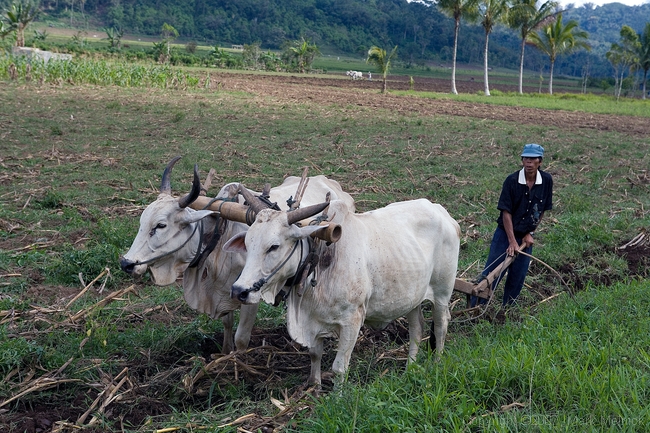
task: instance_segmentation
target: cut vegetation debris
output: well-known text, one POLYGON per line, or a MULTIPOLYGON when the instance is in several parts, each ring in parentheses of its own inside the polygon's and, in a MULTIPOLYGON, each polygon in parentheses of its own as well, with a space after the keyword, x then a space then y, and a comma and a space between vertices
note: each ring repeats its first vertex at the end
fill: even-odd
MULTIPOLYGON (((218 72, 210 77, 219 89, 133 88, 6 81, 0 84, 0 143, 0 430, 4 432, 89 432, 216 431, 495 431, 650 431, 650 388, 648 266, 650 122, 643 115, 622 115, 608 99, 530 98, 518 107, 519 98, 501 94, 486 103, 475 95, 378 94, 377 89, 354 87, 350 81, 309 77, 238 75, 218 72), (498 312, 493 304, 480 319, 456 315, 450 325, 444 355, 437 363, 422 349, 415 364, 406 368, 407 332, 402 319, 381 330, 362 329, 347 383, 335 392, 329 376, 318 393, 304 384, 309 371, 309 355, 287 337, 283 308, 261 307, 248 351, 221 356, 222 325, 189 309, 178 286, 154 287, 147 278, 134 283, 117 265, 135 235, 142 210, 157 197, 161 170, 172 156, 184 155, 174 172, 174 191, 188 190, 195 162, 202 176, 215 167, 210 197, 226 182, 239 181, 259 191, 266 181, 278 186, 286 175, 299 175, 301 168, 336 179, 364 212, 393 202, 425 197, 444 206, 461 225, 462 239, 459 267, 467 277, 477 274, 485 260, 497 213, 495 208, 503 176, 518 169, 518 153, 525 142, 545 143, 549 153, 543 164, 555 179, 554 209, 537 235, 534 256, 557 271, 577 295, 571 300, 556 274, 534 261, 519 302, 500 325, 489 320, 498 312)), ((327 342, 323 371, 332 367, 332 342, 327 342)), ((465 297, 456 296, 451 305, 456 312, 464 307, 465 297)), ((430 320, 430 307, 425 304, 425 320, 430 320)))

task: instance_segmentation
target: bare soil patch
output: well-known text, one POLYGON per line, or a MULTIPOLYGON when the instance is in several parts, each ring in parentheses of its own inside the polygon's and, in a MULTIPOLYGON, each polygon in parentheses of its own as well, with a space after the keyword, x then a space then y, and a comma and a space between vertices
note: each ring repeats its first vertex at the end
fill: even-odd
MULTIPOLYGON (((650 123, 647 118, 594 114, 589 113, 502 106, 445 100, 433 100, 415 96, 398 96, 380 93, 382 83, 378 80, 357 80, 292 76, 249 75, 221 73, 211 75, 214 88, 220 87, 224 89, 245 91, 262 96, 269 96, 281 103, 312 103, 320 105, 352 105, 369 108, 390 110, 405 114, 415 114, 429 116, 441 115, 471 117, 490 120, 497 120, 554 127, 571 130, 580 129, 592 129, 600 131, 613 131, 633 135, 650 135, 650 123)), ((450 93, 451 84, 449 80, 417 77, 413 90, 420 91, 450 93)), ((483 90, 482 81, 457 81, 456 85, 459 93, 475 93, 483 90)), ((388 84, 389 90, 409 90, 409 76, 392 76, 388 84)), ((509 92, 518 90, 515 86, 495 85, 490 88, 509 92)))

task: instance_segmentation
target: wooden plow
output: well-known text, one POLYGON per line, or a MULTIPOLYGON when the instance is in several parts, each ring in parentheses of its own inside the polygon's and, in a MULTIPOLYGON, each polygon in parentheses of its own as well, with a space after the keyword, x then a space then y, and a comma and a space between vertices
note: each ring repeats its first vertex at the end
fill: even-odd
POLYGON ((482 299, 489 300, 492 296, 493 292, 492 287, 493 282, 502 275, 517 257, 517 253, 525 248, 525 244, 521 244, 518 250, 514 256, 509 256, 482 280, 477 283, 470 282, 463 279, 457 278, 455 281, 454 290, 465 294, 469 296, 475 296, 482 299))

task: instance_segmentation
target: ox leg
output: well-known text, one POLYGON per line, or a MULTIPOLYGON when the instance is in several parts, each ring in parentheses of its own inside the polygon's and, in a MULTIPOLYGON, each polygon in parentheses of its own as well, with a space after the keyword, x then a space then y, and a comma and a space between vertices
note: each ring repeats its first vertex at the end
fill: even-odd
POLYGON ((433 318, 431 326, 430 343, 430 347, 436 350, 438 357, 442 354, 448 326, 451 317, 448 304, 442 304, 438 302, 434 302, 433 307, 433 318))
POLYGON ((422 339, 424 324, 424 319, 422 313, 421 306, 419 306, 408 313, 406 317, 409 325, 409 356, 408 362, 410 363, 416 360, 417 354, 419 350, 419 345, 422 339))
POLYGON ((316 339, 314 346, 309 348, 309 352, 311 364, 311 369, 309 378, 307 383, 320 386, 321 384, 321 363, 323 352, 323 339, 318 338, 320 339, 316 339))
POLYGON ((232 311, 221 317, 224 328, 224 338, 222 346, 222 353, 225 354, 232 352, 233 348, 233 334, 234 318, 234 314, 232 311))
POLYGON ((352 352, 358 338, 362 320, 356 320, 359 324, 353 323, 349 326, 345 326, 341 327, 337 350, 337 354, 333 363, 332 370, 337 377, 338 381, 342 382, 345 381, 352 352))
POLYGON ((254 326, 257 313, 259 307, 259 303, 255 304, 241 306, 239 323, 235 335, 235 347, 239 352, 247 349, 250 341, 252 330, 254 326))

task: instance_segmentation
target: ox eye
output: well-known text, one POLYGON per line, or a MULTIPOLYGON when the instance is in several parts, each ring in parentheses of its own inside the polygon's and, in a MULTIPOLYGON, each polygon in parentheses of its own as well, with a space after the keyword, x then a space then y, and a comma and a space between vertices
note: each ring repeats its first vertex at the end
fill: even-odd
POLYGON ((268 248, 267 253, 270 253, 278 249, 279 247, 279 245, 273 245, 268 248))
POLYGON ((157 229, 162 229, 166 228, 167 225, 163 223, 159 223, 149 232, 150 237, 155 235, 157 229))

